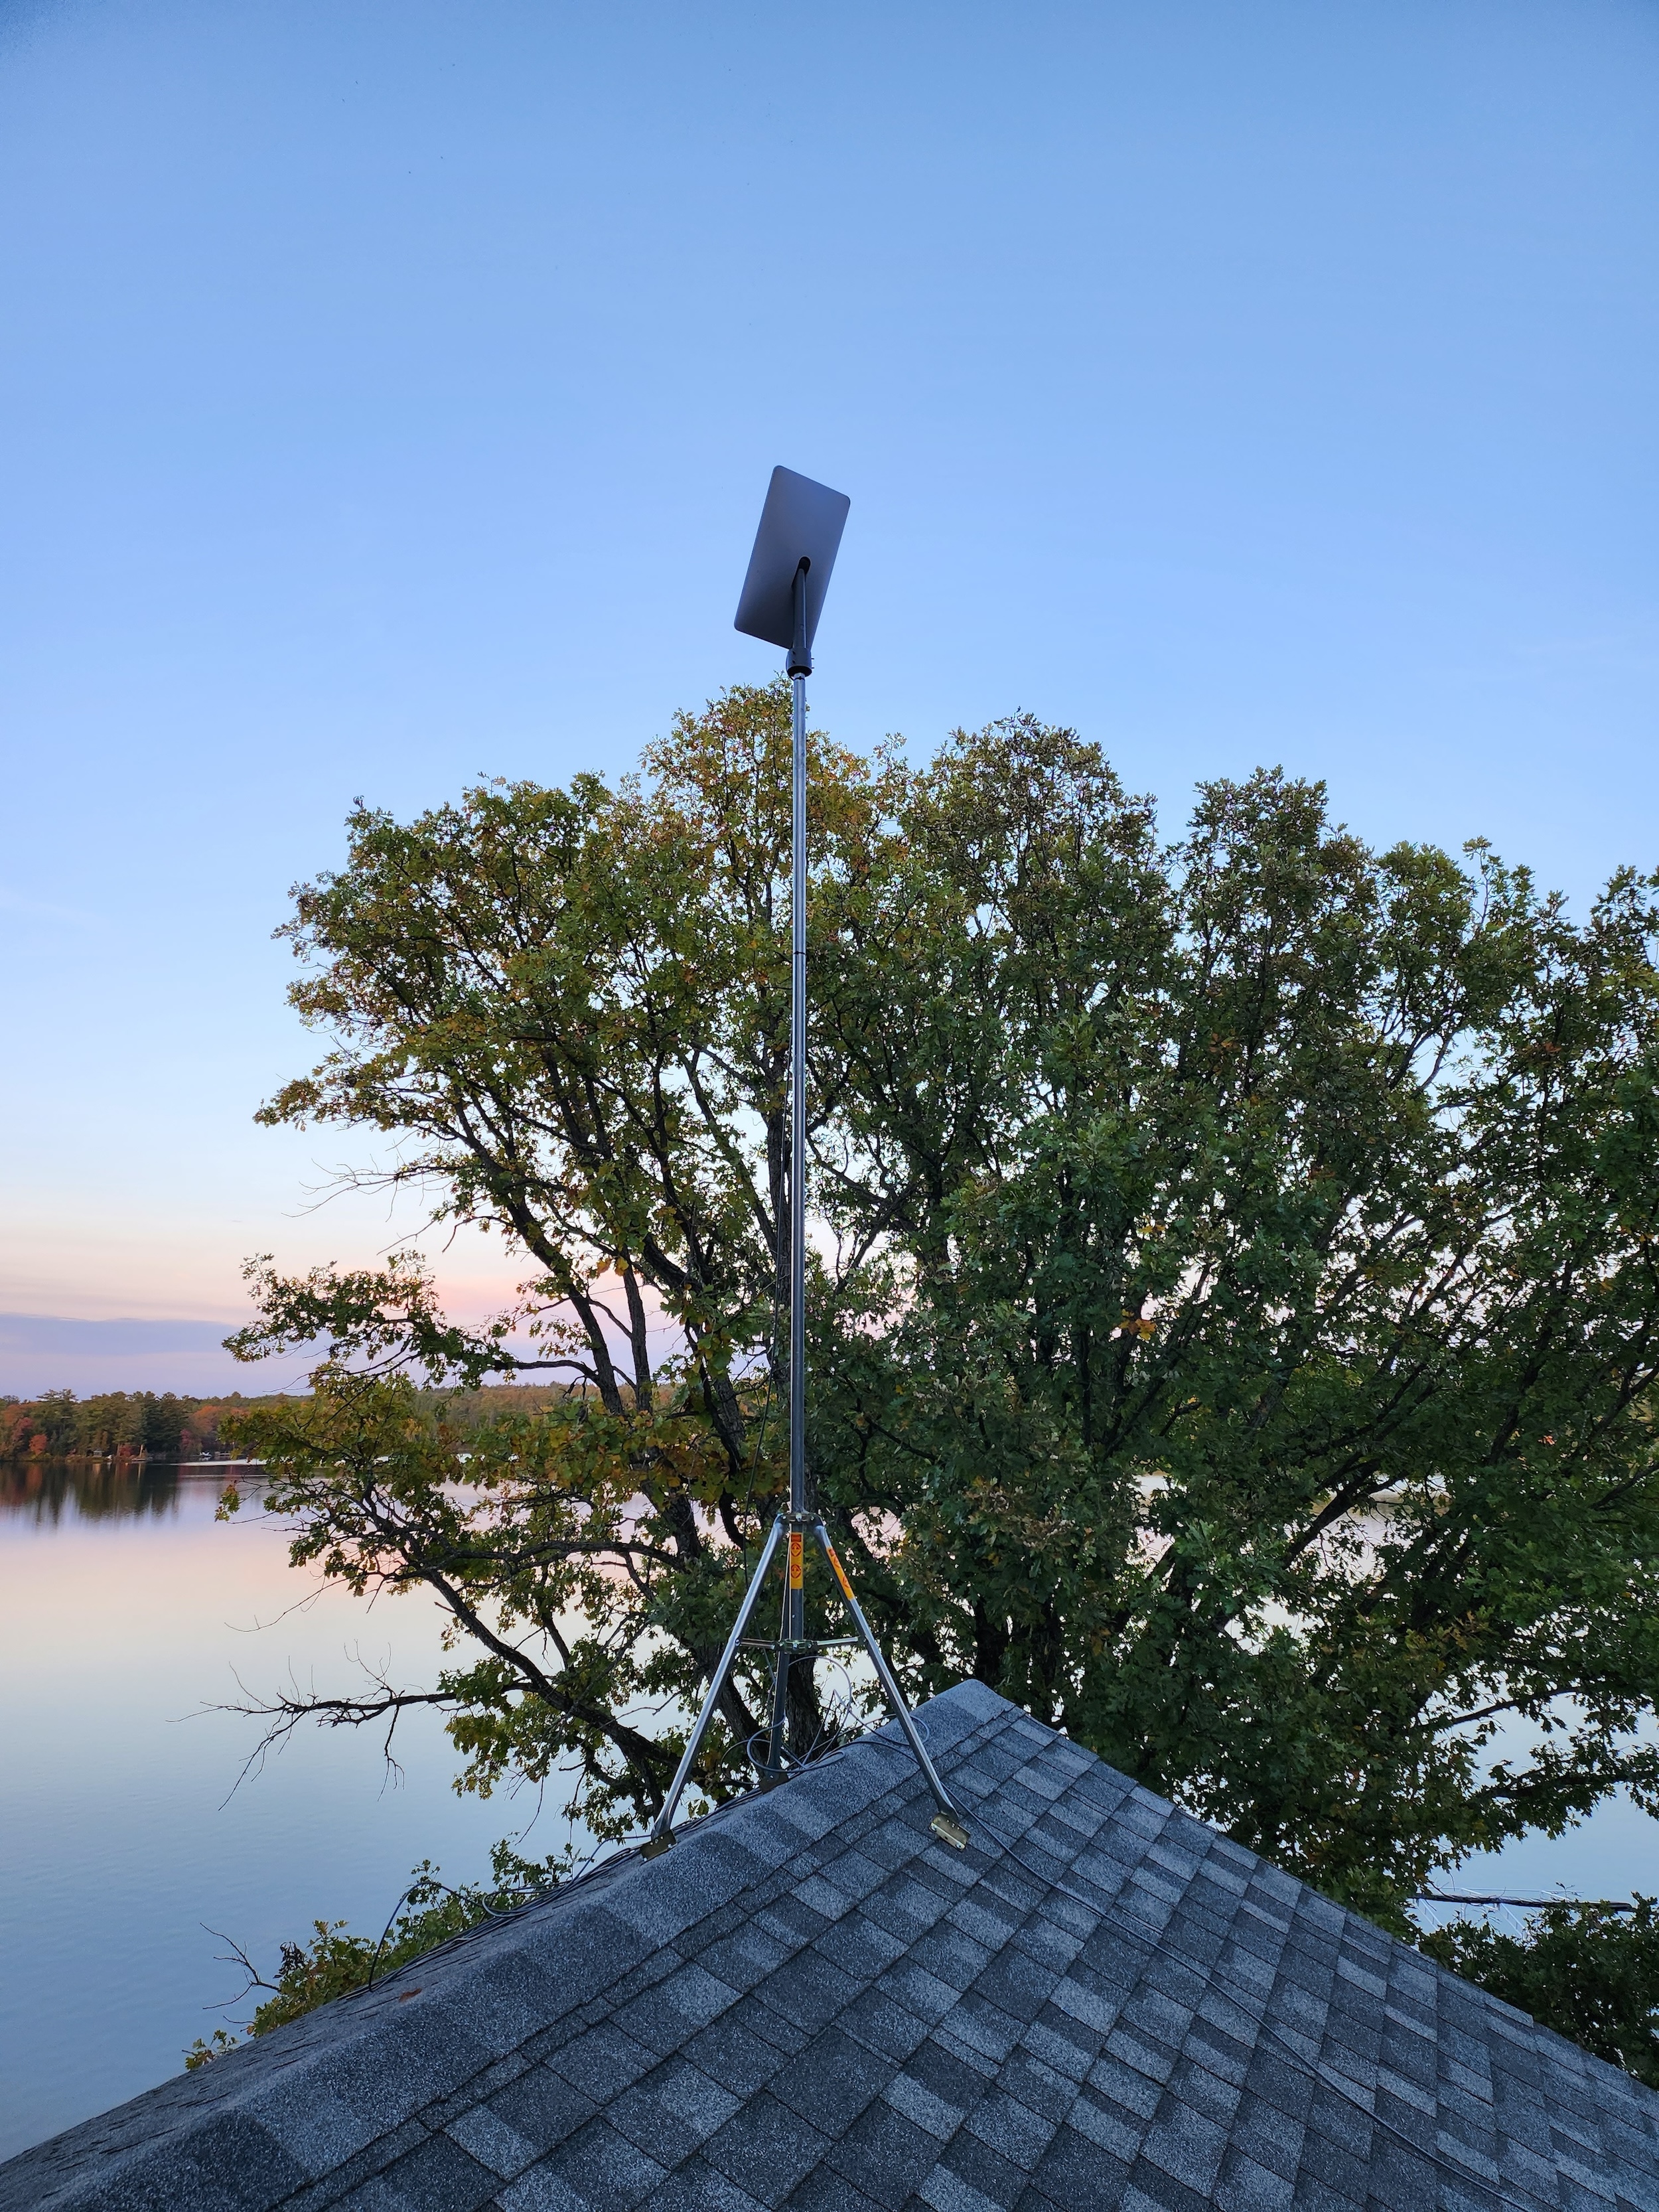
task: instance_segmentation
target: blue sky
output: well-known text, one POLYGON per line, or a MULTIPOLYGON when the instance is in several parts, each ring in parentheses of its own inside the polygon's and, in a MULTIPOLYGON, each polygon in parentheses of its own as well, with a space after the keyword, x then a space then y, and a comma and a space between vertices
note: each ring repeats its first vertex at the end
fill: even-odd
MULTIPOLYGON (((1337 811, 1372 838, 1485 836, 1582 898, 1618 862, 1659 863, 1656 337, 1659 328, 1659 14, 1633 0, 1139 0, 1120 5, 607 6, 371 0, 9 0, 0 17, 0 726, 5 801, 0 885, 9 1046, 0 1145, 0 1389, 228 1383, 214 1336, 240 1310, 240 1257, 359 1258, 400 1229, 367 1206, 307 1209, 340 1144, 254 1128, 252 1109, 311 1049, 281 1002, 289 957, 269 939, 292 881, 336 862, 354 794, 409 811, 486 774, 620 772, 676 709, 776 660, 730 627, 759 498, 778 459, 846 489, 854 503, 819 648, 814 718, 854 743, 898 729, 918 748, 1020 705, 1085 730, 1177 821, 1194 778, 1273 762, 1328 779, 1337 811)), ((442 1262, 462 1307, 489 1300, 499 1263, 462 1248, 442 1262)))

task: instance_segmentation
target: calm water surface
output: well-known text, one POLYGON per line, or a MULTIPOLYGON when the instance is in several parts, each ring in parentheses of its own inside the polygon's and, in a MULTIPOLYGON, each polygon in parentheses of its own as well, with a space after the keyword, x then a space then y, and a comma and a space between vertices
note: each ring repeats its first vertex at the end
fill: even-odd
MULTIPOLYGON (((356 1685, 356 1653, 410 1686, 429 1680, 438 1659, 438 1616, 422 1595, 366 1606, 287 1565, 285 1534, 250 1495, 236 1520, 214 1521, 221 1475, 148 1469, 142 1476, 57 1468, 0 1476, 0 2158, 176 2073, 191 2040, 245 2014, 216 2008, 241 1983, 210 1927, 234 1937, 269 1972, 279 1945, 324 1916, 379 1932, 416 1862, 430 1856, 452 1881, 485 1874, 490 1843, 524 1828, 536 1810, 533 1798, 458 1799, 450 1785, 458 1761, 434 1715, 416 1712, 398 1723, 402 1784, 387 1786, 376 1735, 308 1730, 237 1787, 258 1724, 202 1707, 281 1685, 289 1674, 324 1692, 356 1685)), ((531 1836, 538 1853, 558 1847, 568 1832, 550 1808, 531 1836)))
MULTIPOLYGON (((356 1686, 356 1652, 408 1685, 429 1680, 439 1656, 436 1611, 418 1595, 367 1607, 288 1566, 285 1534, 250 1496, 236 1520, 215 1522, 220 1476, 153 1469, 140 1476, 58 1468, 0 1479, 0 1838, 7 1875, 0 1905, 0 2158, 176 2073, 191 2040, 241 2017, 236 1970, 217 1960, 222 1929, 269 1969, 279 1944, 325 1916, 378 1934, 416 1862, 430 1856, 453 1881, 482 1875, 494 1839, 522 1830, 536 1808, 528 1798, 458 1799, 450 1785, 457 1761, 435 1716, 416 1713, 398 1726, 402 1783, 387 1786, 376 1737, 311 1730, 237 1787, 258 1725, 204 1707, 295 1677, 325 1692, 356 1686)), ((1523 1843, 1462 1869, 1455 1886, 1468 1890, 1615 1895, 1659 1889, 1659 1826, 1626 1803, 1613 1803, 1569 1838, 1523 1843)), ((558 1847, 568 1832, 550 1808, 531 1835, 538 1853, 558 1847)))

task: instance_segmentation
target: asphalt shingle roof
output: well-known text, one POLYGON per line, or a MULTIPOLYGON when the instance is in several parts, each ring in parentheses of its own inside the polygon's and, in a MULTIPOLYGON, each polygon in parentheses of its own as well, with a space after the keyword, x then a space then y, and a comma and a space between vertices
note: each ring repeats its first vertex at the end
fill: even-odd
POLYGON ((883 1730, 773 1793, 724 1808, 659 1859, 617 1858, 584 1881, 0 2166, 0 2212, 34 2205, 80 2212, 746 2212, 786 2205, 803 2212, 1659 2212, 1659 2097, 1163 1802, 975 1684, 924 1708, 933 1753, 969 1816, 971 1845, 957 1853, 929 1834, 932 1804, 902 1743, 883 1730))

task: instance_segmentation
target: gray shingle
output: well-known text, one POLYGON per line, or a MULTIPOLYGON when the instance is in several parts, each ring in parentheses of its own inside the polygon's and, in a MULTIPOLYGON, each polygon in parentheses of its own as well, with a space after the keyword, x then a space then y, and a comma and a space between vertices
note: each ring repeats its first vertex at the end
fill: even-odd
POLYGON ((986 2094, 986 2080, 973 2065, 934 2039, 923 2044, 901 2070, 890 2077, 884 2091, 886 2100, 904 2116, 942 2142, 948 2142, 986 2094))
POLYGON ((1067 2124, 1058 2130, 1034 2179, 1036 2187, 1051 2202, 1063 2208, 1102 2207, 1108 2212, 1122 2203, 1133 2162, 1112 2144, 1067 2124))
POLYGON ((695 1953, 696 1963, 722 1983, 741 1993, 753 1987, 793 1954, 794 1945, 787 1945, 756 1925, 747 1924, 695 1953))
POLYGON ((928 2039, 929 2023, 917 2017, 885 1990, 877 1986, 863 1992, 842 2015, 842 2023, 850 2033, 901 2064, 928 2039))
POLYGON ((763 2086, 787 2061, 774 2043, 755 2036, 741 2020, 727 2014, 687 2043, 684 2054, 717 2084, 745 2099, 763 2086))
POLYGON ((495 2195, 500 2177, 454 2142, 444 2136, 433 2137, 389 2168, 385 2178, 388 2188, 413 2212, 477 2212, 495 2195))
POLYGON ((516 2182, 499 2191, 499 2201, 507 2212, 540 2212, 544 2203, 562 2206, 569 2197, 597 2212, 630 2212, 665 2177, 667 2169, 644 2152, 602 2115, 592 2120, 516 2182))
POLYGON ((768 2207, 779 2206, 830 2148, 830 2140, 766 2089, 747 2101, 705 2147, 702 2154, 708 2162, 768 2207))
POLYGON ((968 2131, 1028 2175, 1035 2170, 1058 2124, 1058 2117, 1049 2117, 1018 2100, 1000 2086, 980 2101, 965 2124, 968 2131))
POLYGON ((933 2134, 887 2102, 881 2100, 870 2106, 831 2151, 828 2162, 835 2172, 878 2204, 896 2209, 902 2206, 937 2160, 939 2146, 933 2134))
POLYGON ((890 2062, 866 2044, 855 2040, 836 2026, 822 2032, 794 2060, 780 2069, 772 2084, 774 2094, 820 2131, 834 2138, 846 2131, 887 2085, 892 2072, 890 2062))
POLYGON ((874 2202, 827 2166, 817 2167, 798 2186, 787 2201, 787 2212, 881 2212, 874 2202))
POLYGON ((514 2130, 486 2104, 456 2116, 445 2132, 502 2179, 512 2179, 534 2162, 538 2154, 535 2146, 514 2130))
POLYGON ((950 2145, 939 2165, 974 2194, 980 2203, 997 2208, 997 2212, 1012 2212, 1030 2185, 1030 2176, 1025 2167, 1005 2158, 995 2148, 966 2130, 950 2145))
POLYGON ((757 2201, 699 2157, 679 2166, 644 2201, 647 2212, 763 2212, 757 2201))
POLYGON ((1009 2057, 1019 2042, 1024 2023, 1006 2013, 975 1990, 967 1993, 939 2025, 939 2034, 957 2047, 973 2053, 991 2066, 999 2066, 1009 2057))
POLYGON ((743 2100, 684 2060, 673 2059, 647 2075, 606 2106, 606 2117, 638 2148, 670 2171, 684 2161, 739 2109, 743 2100))
POLYGON ((905 1954, 904 1942, 854 1909, 816 1941, 811 1948, 862 1984, 872 1981, 905 1954))
POLYGON ((886 1730, 771 1794, 723 1808, 651 1863, 624 1854, 551 1899, 460 1939, 408 1969, 0 2167, 0 2212, 1536 2212, 1540 2207, 1659 2212, 1659 2098, 1165 1804, 973 1684, 927 1708, 932 1749, 969 1812, 970 1849, 954 1854, 928 1832, 929 1803, 904 1750, 886 1730))
POLYGON ((550 2069, 596 2106, 606 2102, 649 2070, 655 2060, 651 2051, 624 2033, 613 2021, 604 2021, 550 2054, 547 2063, 550 2069))
POLYGON ((757 2002, 810 2036, 841 2015, 866 1984, 848 1973, 817 1949, 807 1948, 758 1985, 753 1994, 757 2002))
POLYGON ((999 2087, 1030 2109, 1054 2123, 1064 2118, 1077 2097, 1078 2084, 1024 2049, 1015 2049, 998 2074, 999 2087))

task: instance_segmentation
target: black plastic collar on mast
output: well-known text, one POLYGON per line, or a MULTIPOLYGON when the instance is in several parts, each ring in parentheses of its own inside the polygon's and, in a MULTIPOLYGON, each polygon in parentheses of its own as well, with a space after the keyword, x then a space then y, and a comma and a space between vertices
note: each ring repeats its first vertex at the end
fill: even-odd
POLYGON ((792 639, 786 671, 792 678, 811 675, 812 667, 807 624, 807 579, 811 565, 809 557, 803 556, 799 562, 792 585, 792 639))

